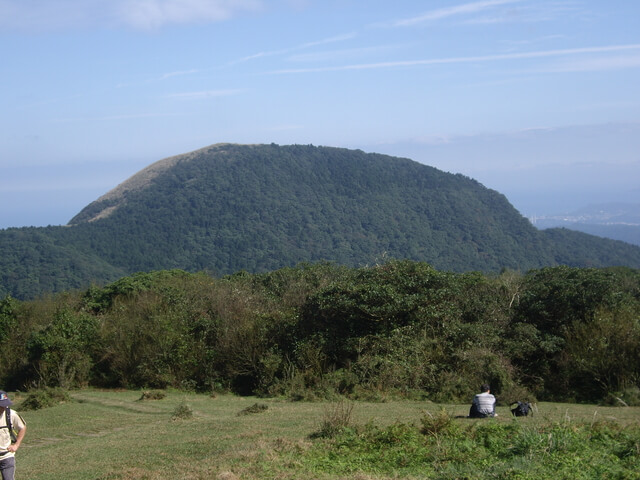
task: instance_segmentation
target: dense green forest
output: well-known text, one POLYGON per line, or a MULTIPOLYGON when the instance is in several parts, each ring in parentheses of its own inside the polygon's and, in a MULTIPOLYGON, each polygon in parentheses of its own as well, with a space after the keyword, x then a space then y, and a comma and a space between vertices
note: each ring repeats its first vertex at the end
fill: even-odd
POLYGON ((330 147, 221 144, 155 163, 82 210, 67 226, 0 230, 0 298, 8 294, 23 300, 47 293, 104 284, 139 271, 180 269, 191 272, 206 271, 217 277, 242 270, 254 273, 267 272, 305 262, 328 261, 351 267, 370 265, 385 257, 425 261, 440 270, 497 272, 505 268, 520 271, 562 264, 583 267, 626 266, 640 269, 640 247, 566 230, 537 231, 502 195, 465 176, 447 173, 407 159, 330 147))
POLYGON ((508 270, 495 274, 444 272, 422 262, 392 260, 378 265, 354 268, 328 263, 306 264, 253 274, 241 271, 218 279, 204 273, 167 270, 129 275, 105 286, 65 292, 24 302, 6 296, 0 303, 1 384, 9 390, 45 386, 70 388, 83 386, 149 388, 173 387, 201 391, 223 390, 244 394, 276 395, 296 399, 330 398, 341 395, 356 399, 425 398, 440 402, 467 401, 482 382, 489 382, 502 403, 526 399, 640 404, 640 270, 625 268, 598 268, 547 267, 522 274, 508 270))

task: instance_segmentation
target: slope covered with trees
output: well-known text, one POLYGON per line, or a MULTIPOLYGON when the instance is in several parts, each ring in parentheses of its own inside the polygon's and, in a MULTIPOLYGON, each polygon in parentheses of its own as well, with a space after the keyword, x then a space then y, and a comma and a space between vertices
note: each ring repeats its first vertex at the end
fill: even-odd
POLYGON ((568 231, 538 231, 499 194, 462 175, 449 174, 411 160, 330 147, 220 144, 155 163, 82 210, 66 227, 0 230, 2 284, 0 296, 10 294, 17 298, 29 298, 48 291, 110 281, 125 273, 175 268, 223 275, 242 270, 260 273, 303 262, 330 261, 349 266, 369 265, 384 257, 425 261, 441 270, 494 272, 507 268, 521 271, 557 264, 598 267, 612 265, 640 267, 640 248, 568 231), (16 235, 26 239, 22 246, 15 242, 16 235))
POLYGON ((352 268, 323 263, 256 274, 240 273, 217 279, 202 273, 192 274, 177 270, 134 274, 105 286, 23 302, 11 299, 0 300, 0 382, 5 388, 22 389, 30 385, 70 387, 85 386, 147 388, 176 387, 203 391, 228 390, 243 394, 281 395, 296 399, 331 398, 341 394, 357 399, 426 398, 439 402, 468 401, 481 383, 489 382, 503 404, 528 398, 534 399, 640 404, 640 271, 626 268, 584 269, 561 266, 533 270, 524 275, 509 270, 498 275, 442 272, 423 262, 393 261, 371 267, 352 268))

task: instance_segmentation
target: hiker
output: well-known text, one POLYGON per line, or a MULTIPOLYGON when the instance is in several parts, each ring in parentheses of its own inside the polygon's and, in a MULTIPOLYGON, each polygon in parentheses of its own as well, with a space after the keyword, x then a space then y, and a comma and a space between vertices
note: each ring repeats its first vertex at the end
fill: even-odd
POLYGON ((0 390, 0 472, 2 475, 2 480, 14 480, 15 466, 15 453, 19 448, 26 432, 26 424, 19 414, 13 410, 9 408, 13 403, 9 398, 6 392, 0 390))
POLYGON ((498 416, 495 412, 495 405, 496 401, 495 396, 490 393, 490 386, 484 383, 481 387, 481 393, 475 395, 473 399, 469 414, 469 418, 484 418, 498 416))

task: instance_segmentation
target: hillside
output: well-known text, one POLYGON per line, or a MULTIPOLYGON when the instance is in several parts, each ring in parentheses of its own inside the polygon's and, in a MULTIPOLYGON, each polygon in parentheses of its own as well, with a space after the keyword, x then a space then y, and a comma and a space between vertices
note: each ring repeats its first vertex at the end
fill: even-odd
POLYGON ((329 261, 352 266, 372 264, 384 258, 403 258, 428 262, 438 269, 458 271, 479 270, 489 272, 508 268, 522 271, 563 262, 575 266, 640 265, 640 248, 569 231, 538 231, 499 194, 462 175, 449 174, 411 160, 330 147, 220 144, 156 162, 83 209, 64 227, 0 230, 1 271, 21 272, 18 279, 3 275, 0 296, 30 297, 52 289, 77 287, 91 282, 104 283, 115 276, 138 271, 178 268, 190 271, 206 270, 218 276, 242 270, 261 272, 305 262, 329 261), (31 250, 49 252, 23 264, 13 237, 18 234, 28 237, 31 250), (41 277, 56 276, 56 282, 42 283, 41 277), (69 252, 76 261, 69 272, 69 252))

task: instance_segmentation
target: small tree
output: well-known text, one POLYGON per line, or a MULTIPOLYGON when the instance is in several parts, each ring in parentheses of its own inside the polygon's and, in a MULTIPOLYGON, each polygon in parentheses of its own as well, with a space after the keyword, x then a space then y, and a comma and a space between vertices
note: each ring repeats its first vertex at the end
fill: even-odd
POLYGON ((88 383, 91 369, 93 363, 90 353, 95 345, 97 337, 97 321, 95 317, 84 313, 74 312, 67 307, 60 307, 55 313, 51 322, 41 330, 33 333, 27 347, 30 360, 36 371, 38 383, 48 386, 56 386, 67 388, 88 383))
POLYGON ((564 353, 563 372, 572 391, 576 391, 584 400, 601 400, 608 394, 636 386, 640 383, 640 325, 637 315, 628 310, 619 310, 613 311, 605 309, 598 312, 592 321, 585 323, 580 322, 573 325, 568 337, 564 353))

